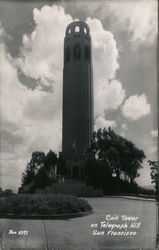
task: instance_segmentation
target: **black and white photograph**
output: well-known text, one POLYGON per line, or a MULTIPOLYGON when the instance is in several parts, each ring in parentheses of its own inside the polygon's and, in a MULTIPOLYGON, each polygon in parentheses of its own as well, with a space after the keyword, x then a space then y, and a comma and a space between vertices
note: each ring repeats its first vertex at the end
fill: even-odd
POLYGON ((46 0, 0 0, 0 151, 0 250, 21 249, 76 250, 159 250, 159 171, 158 148, 158 75, 157 66, 158 36, 158 0, 67 0, 60 1, 46 0))

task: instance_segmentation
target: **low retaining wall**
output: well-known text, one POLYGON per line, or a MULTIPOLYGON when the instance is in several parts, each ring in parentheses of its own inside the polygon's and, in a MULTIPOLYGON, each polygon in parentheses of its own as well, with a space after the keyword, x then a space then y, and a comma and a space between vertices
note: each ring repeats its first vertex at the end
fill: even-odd
POLYGON ((37 220, 42 219, 69 219, 79 217, 86 216, 94 212, 93 211, 93 210, 90 211, 78 213, 64 214, 46 215, 48 214, 44 215, 36 215, 32 214, 34 215, 17 214, 0 214, 0 218, 15 219, 33 219, 37 220))
POLYGON ((36 189, 36 193, 45 193, 62 194, 70 194, 75 196, 84 197, 99 197, 103 196, 103 190, 101 189, 95 189, 91 186, 88 186, 84 183, 55 183, 51 185, 53 186, 49 186, 44 189, 36 189))

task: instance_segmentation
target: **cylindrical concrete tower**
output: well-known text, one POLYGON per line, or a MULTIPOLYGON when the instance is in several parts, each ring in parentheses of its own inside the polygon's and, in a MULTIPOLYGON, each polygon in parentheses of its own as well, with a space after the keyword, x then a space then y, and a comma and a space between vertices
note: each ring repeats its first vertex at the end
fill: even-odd
POLYGON ((91 39, 88 25, 84 22, 80 21, 75 21, 67 26, 64 41, 64 57, 63 80, 63 123, 62 146, 62 151, 63 155, 79 154, 80 155, 84 153, 89 145, 93 130, 93 85, 92 62, 91 43, 91 39))
POLYGON ((92 69, 91 46, 91 38, 89 32, 89 28, 87 24, 81 21, 77 21, 72 23, 67 26, 66 33, 64 41, 64 58, 63 81, 63 140, 62 149, 63 153, 69 153, 73 152, 80 153, 84 152, 89 145, 93 130, 93 88, 92 69))

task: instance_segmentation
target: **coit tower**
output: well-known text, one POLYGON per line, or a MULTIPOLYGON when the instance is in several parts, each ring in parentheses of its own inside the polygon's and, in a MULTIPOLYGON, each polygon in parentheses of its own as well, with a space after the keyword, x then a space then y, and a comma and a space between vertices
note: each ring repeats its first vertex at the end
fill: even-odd
POLYGON ((83 156, 90 143, 91 138, 93 130, 93 74, 92 63, 91 42, 91 38, 89 29, 88 25, 84 22, 80 21, 76 21, 71 23, 67 26, 64 41, 64 56, 63 79, 63 118, 62 141, 62 153, 66 159, 70 159, 76 154, 76 163, 78 157, 83 156))

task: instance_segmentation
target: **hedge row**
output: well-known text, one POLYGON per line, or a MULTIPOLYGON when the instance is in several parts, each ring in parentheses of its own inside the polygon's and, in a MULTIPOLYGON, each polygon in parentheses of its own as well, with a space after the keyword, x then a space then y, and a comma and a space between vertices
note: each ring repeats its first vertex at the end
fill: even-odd
POLYGON ((59 194, 60 195, 45 194, 19 194, 8 197, 4 197, 0 199, 0 214, 8 213, 9 214, 15 214, 36 215, 47 215, 64 214, 77 213, 91 211, 92 207, 90 206, 86 200, 76 197, 69 195, 65 195, 59 194))

